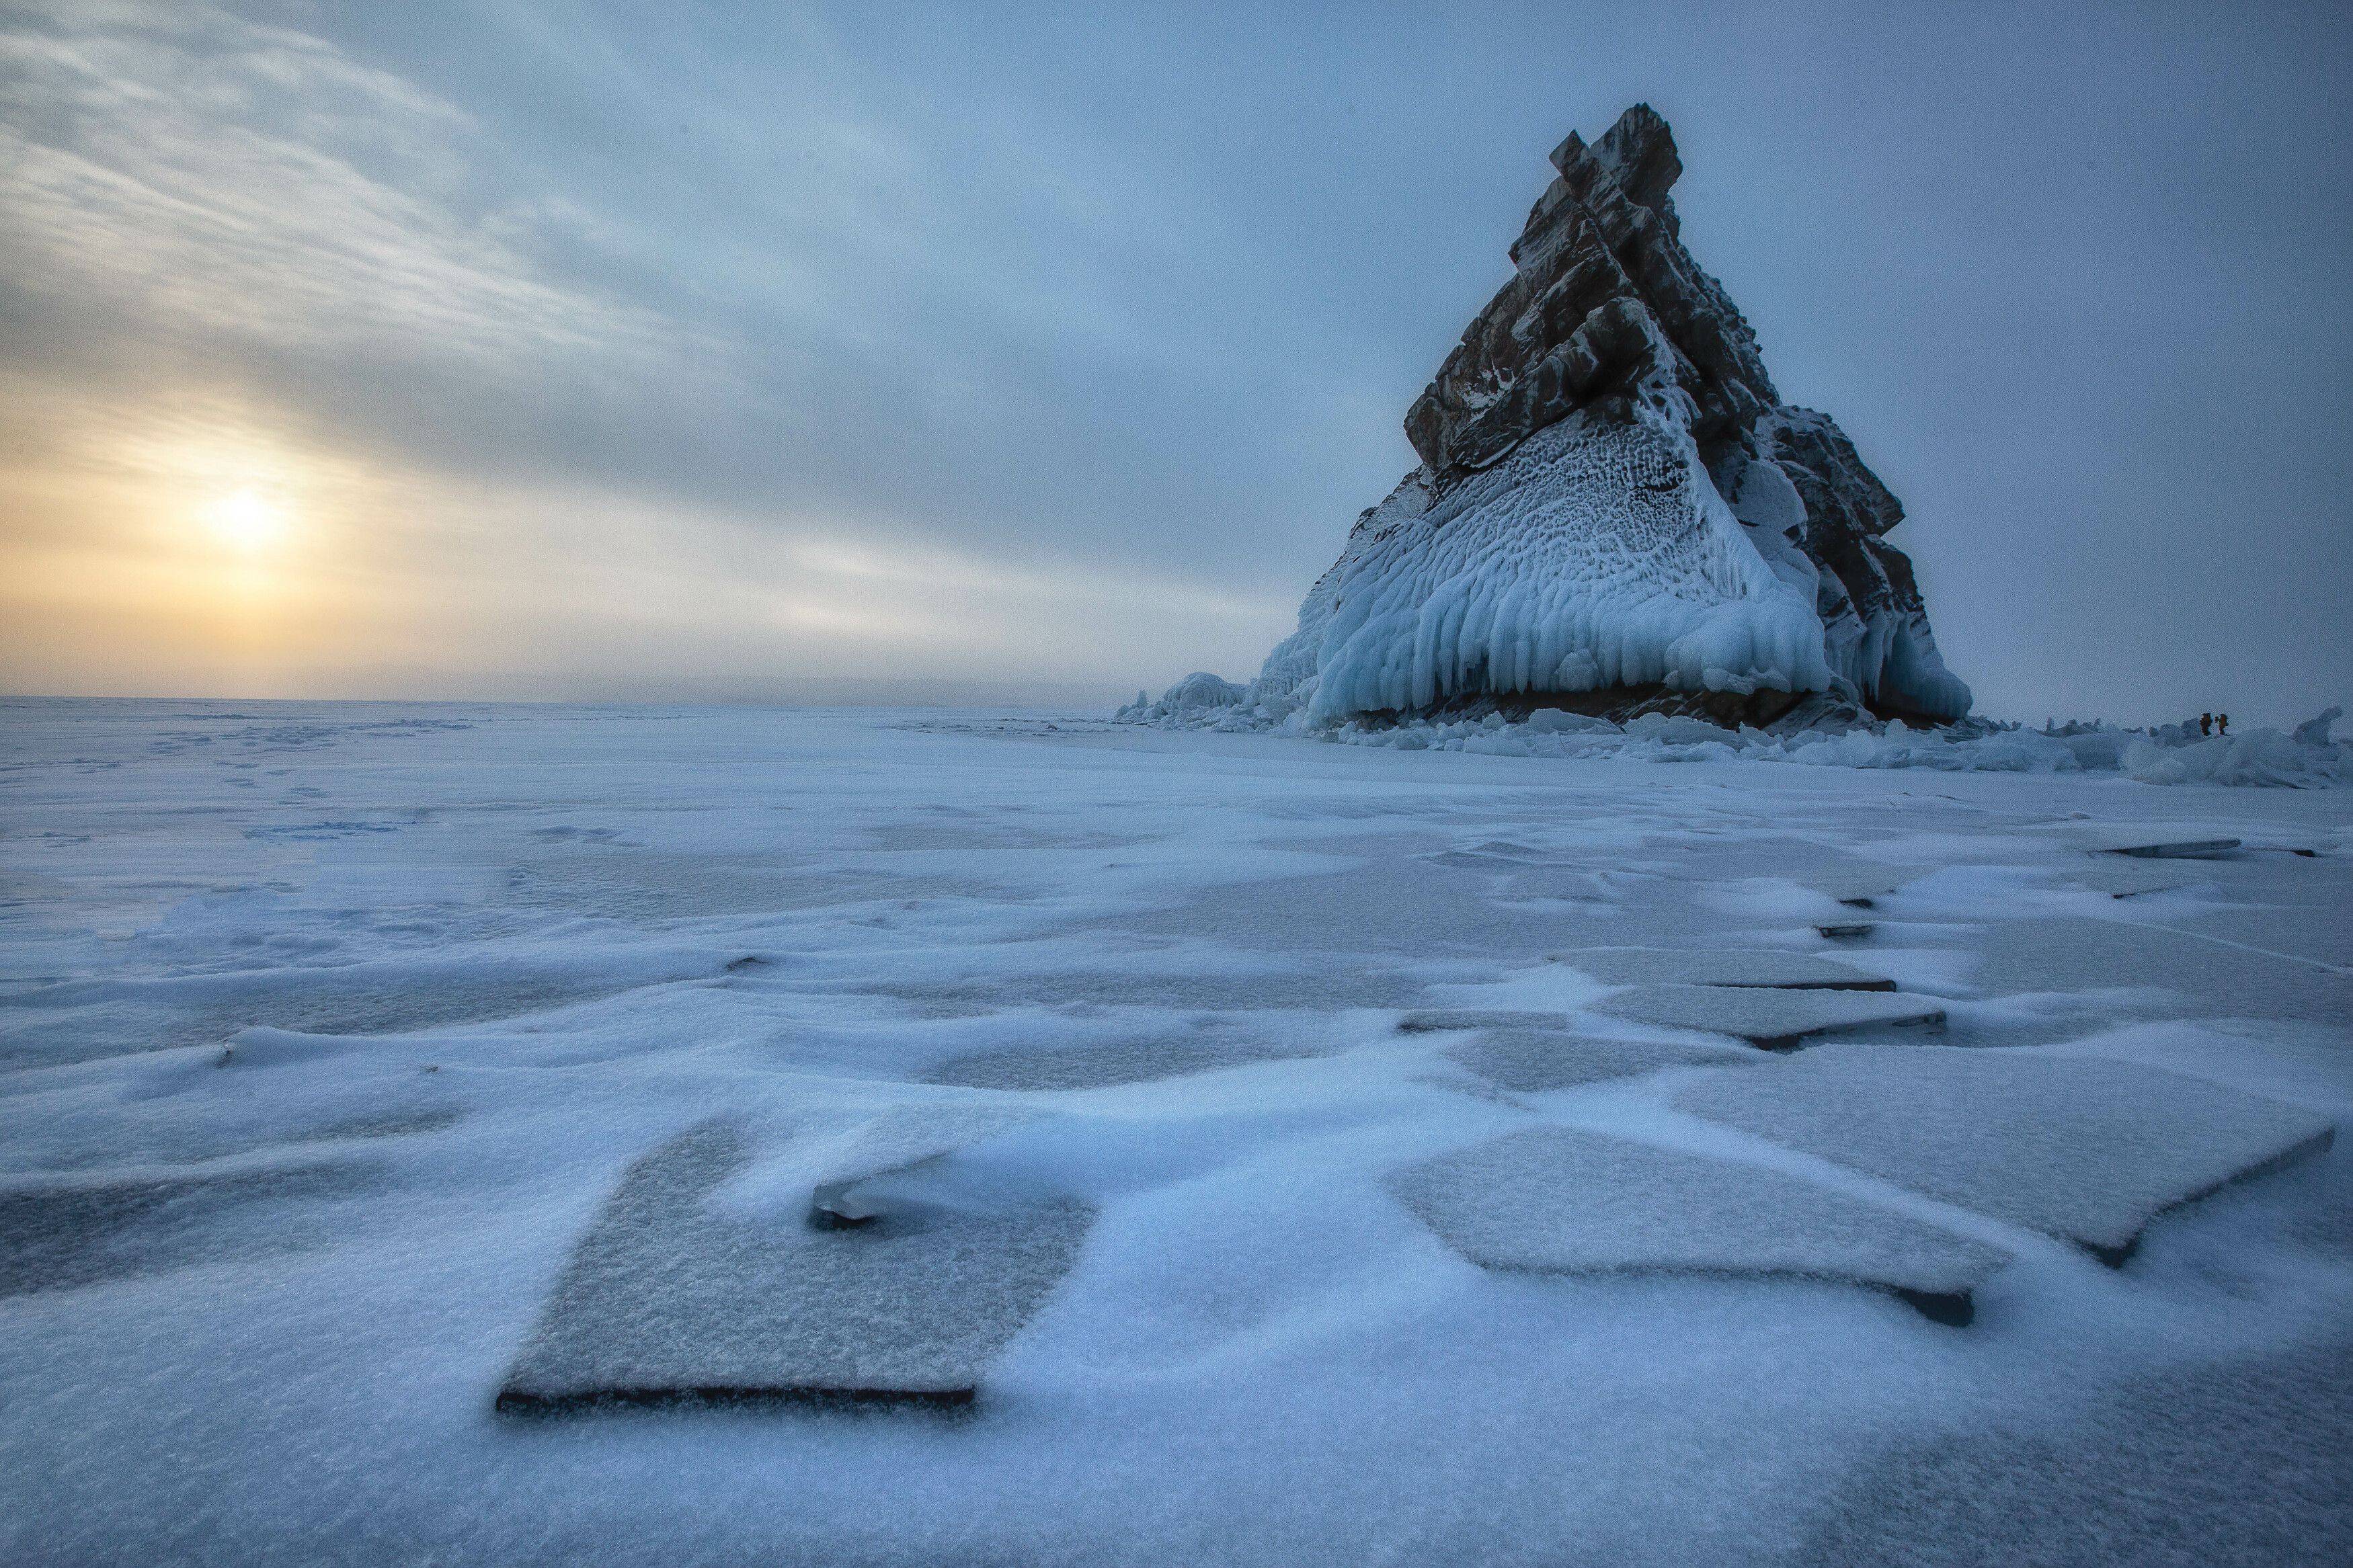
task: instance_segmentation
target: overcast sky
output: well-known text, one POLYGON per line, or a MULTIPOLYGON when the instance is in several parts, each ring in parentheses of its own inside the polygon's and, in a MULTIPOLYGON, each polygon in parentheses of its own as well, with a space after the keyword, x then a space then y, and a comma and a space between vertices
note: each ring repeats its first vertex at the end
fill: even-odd
POLYGON ((1250 676, 1356 517, 1412 466, 1403 412, 1495 286, 1556 141, 1646 99, 1675 127, 1685 240, 1750 317, 1784 396, 1832 413, 1909 509, 1893 540, 1913 554, 1946 657, 1995 716, 2294 719, 2353 695, 2353 7, 2302 6, 1110 5, 353 4, 0 6, 0 689, 54 692, 647 698, 1155 691, 1192 668, 1250 676))

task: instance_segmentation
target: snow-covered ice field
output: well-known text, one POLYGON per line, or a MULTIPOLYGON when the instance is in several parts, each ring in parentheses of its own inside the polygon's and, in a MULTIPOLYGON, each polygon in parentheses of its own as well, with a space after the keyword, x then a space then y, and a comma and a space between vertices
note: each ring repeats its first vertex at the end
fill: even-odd
POLYGON ((0 1560, 12 1563, 2287 1563, 2353 1556, 2353 1158, 2340 1138, 2353 1108, 2353 795, 2050 775, 1433 753, 988 713, 11 700, 0 715, 0 1560), (974 1394, 969 1404, 574 1405, 585 1393, 810 1385, 974 1394), (2232 839, 2213 858, 2126 858, 2117 847, 2232 839), (818 1186, 873 1222, 814 1229, 818 1186))

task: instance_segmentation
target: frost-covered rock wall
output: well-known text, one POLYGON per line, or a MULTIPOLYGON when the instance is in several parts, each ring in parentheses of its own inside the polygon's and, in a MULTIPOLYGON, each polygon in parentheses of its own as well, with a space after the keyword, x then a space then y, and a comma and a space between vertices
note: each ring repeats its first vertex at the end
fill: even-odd
POLYGON ((1426 480, 1405 484, 1356 531, 1368 544, 1316 608, 1322 624, 1310 718, 1425 709, 1449 697, 1488 691, 1579 691, 1664 685, 1684 690, 1794 692, 1825 688, 1831 679, 1811 589, 1773 571, 1713 488, 1683 428, 1645 415, 1618 422, 1578 414, 1530 437, 1500 463, 1437 495, 1426 480))
POLYGON ((1296 634, 1273 650, 1249 700, 1324 726, 1361 714, 1422 710, 1451 700, 1541 693, 1638 696, 1662 690, 1707 697, 1718 715, 1773 719, 1809 692, 1828 692, 1884 713, 1957 720, 1970 709, 1969 689, 1942 664, 1907 558, 1883 541, 1904 511, 1829 416, 1780 404, 1746 322, 1683 246, 1669 189, 1683 168, 1665 121, 1638 104, 1590 148, 1573 133, 1552 155, 1557 173, 1511 251, 1517 270, 1469 328, 1405 421, 1423 465, 1357 521, 1339 559, 1306 596, 1296 634))

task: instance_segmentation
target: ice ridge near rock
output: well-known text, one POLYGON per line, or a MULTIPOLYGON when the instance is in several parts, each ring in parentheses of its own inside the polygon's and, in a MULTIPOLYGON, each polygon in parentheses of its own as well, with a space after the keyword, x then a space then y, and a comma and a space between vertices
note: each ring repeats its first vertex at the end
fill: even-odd
POLYGON ((1813 692, 1936 721, 1965 717, 1972 696, 1939 657, 1908 558, 1884 541, 1904 510, 1830 416, 1781 403, 1747 323, 1683 246, 1669 190, 1683 168, 1669 126, 1646 105, 1635 105, 1590 147, 1573 132, 1551 156, 1556 173, 1510 252, 1516 269, 1464 333, 1405 419, 1421 465, 1356 522, 1338 560, 1306 595, 1296 633, 1272 651, 1248 700, 1322 724, 1533 693, 1599 714, 1668 696, 1720 718, 1770 721, 1813 692))

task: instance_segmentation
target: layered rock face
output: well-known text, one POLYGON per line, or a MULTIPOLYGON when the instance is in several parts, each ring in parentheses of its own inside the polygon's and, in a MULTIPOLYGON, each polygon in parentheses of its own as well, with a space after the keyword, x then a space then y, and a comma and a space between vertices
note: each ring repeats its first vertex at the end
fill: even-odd
POLYGON ((1721 715, 1767 721, 1814 691, 1893 714, 1958 719, 1970 708, 1969 689, 1943 667, 1907 558, 1883 540, 1904 511, 1829 416, 1781 404, 1746 321, 1683 247, 1669 191, 1683 168, 1668 125, 1646 105, 1635 105, 1590 147, 1573 132, 1551 156, 1557 172, 1510 252, 1517 269, 1471 325, 1405 419, 1421 466, 1358 521, 1341 557, 1303 604, 1299 632, 1274 651, 1251 695, 1260 702, 1303 707, 1316 720, 1547 693, 1591 710, 1630 707, 1669 692, 1721 715))

